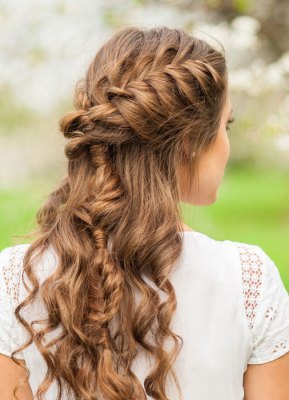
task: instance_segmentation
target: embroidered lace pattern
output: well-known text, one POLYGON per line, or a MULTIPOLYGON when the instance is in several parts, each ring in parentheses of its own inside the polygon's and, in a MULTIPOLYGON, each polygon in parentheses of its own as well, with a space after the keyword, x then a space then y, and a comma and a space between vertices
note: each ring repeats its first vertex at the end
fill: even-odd
POLYGON ((258 341, 258 347, 253 349, 252 359, 260 361, 265 359, 270 360, 273 354, 279 356, 286 353, 289 349, 288 324, 284 325, 285 313, 289 314, 289 301, 278 275, 278 271, 273 263, 274 268, 270 269, 270 279, 274 280, 267 285, 279 285, 279 291, 283 291, 283 296, 279 298, 277 292, 270 304, 265 306, 260 304, 260 293, 267 290, 264 280, 264 273, 265 269, 264 262, 265 258, 261 258, 260 253, 254 247, 244 244, 239 244, 238 247, 242 271, 242 278, 244 301, 244 305, 249 327, 252 333, 253 341, 258 341), (258 311, 258 321, 256 317, 258 311))
POLYGON ((248 321, 250 329, 253 329, 256 313, 258 306, 259 299, 262 282, 262 265, 263 263, 256 251, 254 251, 251 247, 244 245, 238 245, 242 271, 242 276, 243 290, 246 314, 248 321))
POLYGON ((3 267, 3 277, 6 290, 9 299, 14 309, 18 305, 19 299, 19 287, 22 269, 22 262, 25 248, 16 244, 9 249, 9 253, 8 258, 3 267))

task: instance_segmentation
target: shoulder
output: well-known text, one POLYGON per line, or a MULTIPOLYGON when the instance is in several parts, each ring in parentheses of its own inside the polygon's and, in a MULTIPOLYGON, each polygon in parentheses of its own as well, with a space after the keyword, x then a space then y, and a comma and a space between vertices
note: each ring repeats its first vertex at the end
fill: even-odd
POLYGON ((2 274, 5 274, 8 270, 15 269, 19 268, 23 259, 24 255, 30 244, 26 244, 22 243, 24 244, 19 244, 11 246, 10 246, 0 249, 0 270, 2 274))
MULTIPOLYGON (((23 243, 12 246, 6 247, 0 250, 0 281, 4 282, 5 286, 8 288, 9 294, 13 296, 13 287, 16 283, 16 280, 19 279, 23 270, 23 260, 27 250, 28 250, 31 245, 30 243, 23 243)), ((47 276, 51 273, 57 264, 57 256, 52 246, 50 244, 48 247, 39 253, 38 249, 34 252, 33 257, 33 266, 35 267, 34 271, 38 279, 41 281, 47 276)))
POLYGON ((22 270, 23 262, 23 258, 26 251, 30 244, 19 244, 12 246, 6 247, 0 250, 0 290, 1 294, 0 299, 1 302, 6 301, 10 302, 13 307, 15 304, 18 300, 20 279, 22 270))
POLYGON ((287 292, 282 283, 278 268, 274 262, 264 250, 261 246, 252 243, 229 240, 218 240, 199 232, 194 232, 186 241, 185 250, 190 264, 194 259, 198 265, 198 274, 202 276, 207 282, 211 281, 213 285, 219 284, 234 289, 243 299, 246 314, 250 328, 252 329, 254 324, 256 311, 260 303, 265 304, 264 296, 267 290, 273 283, 278 284, 279 289, 287 292))
MULTIPOLYGON (((7 247, 0 250, 0 311, 1 309, 0 318, 0 353, 6 355, 11 356, 13 350, 19 347, 21 335, 21 328, 17 319, 16 318, 14 311, 19 302, 20 281, 22 269, 22 262, 25 252, 29 245, 30 244, 19 244, 17 245, 7 247)), ((23 359, 24 357, 23 352, 21 351, 17 353, 16 357, 23 359)))
POLYGON ((193 240, 201 251, 202 255, 206 260, 211 259, 215 263, 223 266, 225 274, 234 270, 240 279, 243 286, 243 290, 247 291, 249 287, 256 292, 256 296, 260 293, 257 289, 265 288, 264 287, 274 280, 280 280, 280 274, 277 266, 274 261, 260 245, 252 243, 229 240, 218 240, 199 232, 195 232, 193 240))
POLYGON ((189 262, 193 259, 200 265, 200 273, 211 277, 212 281, 222 283, 227 286, 241 285, 248 271, 254 275, 253 279, 261 273, 260 270, 265 268, 264 266, 268 260, 267 255, 260 246, 255 244, 230 240, 219 240, 197 231, 193 231, 185 234, 185 253, 189 262))
POLYGON ((238 286, 238 291, 242 298, 242 305, 244 316, 246 320, 252 343, 252 351, 248 359, 248 364, 261 364, 276 359, 289 351, 289 294, 283 283, 278 267, 275 262, 261 246, 251 243, 228 240, 216 240, 202 233, 195 233, 195 240, 202 249, 204 254, 203 258, 210 261, 210 270, 215 280, 220 274, 222 282, 230 281, 230 284, 238 286))
POLYGON ((256 263, 260 265, 265 264, 270 258, 266 253, 259 245, 251 243, 235 241, 226 239, 227 240, 219 240, 197 231, 193 231, 192 234, 186 235, 188 238, 187 248, 198 249, 205 256, 213 258, 216 260, 221 260, 225 263, 229 263, 231 265, 235 264, 239 267, 245 267, 253 263, 256 263))
MULTIPOLYGON (((31 285, 24 275, 23 260, 27 250, 31 246, 25 243, 7 247, 0 249, 0 338, 0 353, 11 357, 12 351, 23 344, 23 338, 26 338, 26 333, 16 317, 15 312, 16 306, 27 296, 27 291, 23 284, 23 277, 26 284, 31 285)), ((54 252, 49 249, 39 261, 37 258, 37 266, 33 263, 34 271, 39 281, 43 280, 46 276, 50 274, 52 265, 56 265, 54 252)), ((16 353, 17 358, 24 359, 24 354, 22 350, 16 353)), ((36 309, 32 308, 31 313, 38 311, 38 303, 36 309)), ((23 315, 30 318, 30 313, 26 314, 27 308, 23 315)))
POLYGON ((27 244, 23 243, 19 244, 10 246, 0 249, 0 264, 2 269, 5 264, 7 265, 7 262, 12 262, 10 263, 15 264, 16 263, 14 262, 22 259, 25 252, 30 245, 31 244, 27 244))

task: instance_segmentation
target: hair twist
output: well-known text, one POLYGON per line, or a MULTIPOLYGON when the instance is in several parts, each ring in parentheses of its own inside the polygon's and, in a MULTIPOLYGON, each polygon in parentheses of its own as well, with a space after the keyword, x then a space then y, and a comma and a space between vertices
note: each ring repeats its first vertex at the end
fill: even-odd
POLYGON ((47 364, 47 373, 36 394, 37 400, 42 400, 49 386, 56 380, 59 400, 63 395, 84 400, 145 400, 149 394, 153 399, 166 400, 171 399, 167 378, 171 374, 181 396, 181 391, 173 364, 182 347, 182 338, 174 332, 171 323, 177 304, 176 294, 169 277, 183 251, 182 228, 181 191, 179 175, 179 166, 185 166, 192 183, 196 176, 198 161, 193 156, 195 151, 200 156, 215 140, 227 94, 227 71, 224 55, 204 41, 177 29, 162 26, 149 29, 130 27, 115 33, 96 53, 88 67, 84 77, 76 83, 74 98, 75 109, 62 117, 59 122, 60 129, 67 141, 64 151, 67 158, 67 174, 50 194, 36 214, 38 228, 23 260, 23 277, 31 282, 31 288, 23 282, 29 294, 17 307, 14 314, 30 335, 30 339, 13 354, 34 342, 47 364), (55 269, 49 277, 40 281, 34 263, 49 248, 55 256, 55 269), (133 367, 133 360, 141 354, 150 356, 155 360, 142 385, 133 367), (20 311, 30 306, 36 298, 44 302, 47 319, 35 314, 35 321, 27 321, 20 311), (166 347, 167 339, 172 339, 173 348, 166 347), (35 323, 41 324, 38 332, 34 327, 35 323), (52 334, 50 342, 43 340, 52 334))

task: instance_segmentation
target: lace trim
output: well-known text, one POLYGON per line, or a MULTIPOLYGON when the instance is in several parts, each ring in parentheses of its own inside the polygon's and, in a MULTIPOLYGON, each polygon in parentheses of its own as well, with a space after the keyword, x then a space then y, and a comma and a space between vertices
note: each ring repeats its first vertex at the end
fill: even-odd
POLYGON ((267 318, 271 321, 273 321, 275 318, 277 314, 277 309, 272 307, 271 305, 266 311, 265 316, 265 318, 267 318))
MULTIPOLYGON (((259 304, 260 290, 262 283, 262 268, 263 262, 257 252, 249 246, 244 244, 242 245, 238 245, 242 271, 242 279, 243 287, 244 303, 246 314, 248 320, 249 328, 252 330, 254 327, 254 322, 256 314, 257 309, 259 304)), ((267 311, 266 318, 274 318, 275 311, 270 307, 267 311)))
POLYGON ((272 347, 271 351, 273 354, 276 353, 282 352, 283 354, 283 349, 287 349, 287 344, 289 343, 288 339, 284 338, 282 339, 280 339, 273 344, 272 347))
POLYGON ((12 246, 9 252, 8 259, 3 266, 3 274, 4 282, 7 294, 10 301, 14 309, 18 305, 19 299, 19 292, 21 272, 22 271, 23 251, 24 249, 16 245, 12 246))
MULTIPOLYGON (((259 363, 269 361, 278 357, 289 351, 288 324, 284 329, 278 326, 281 322, 279 315, 279 310, 274 298, 271 298, 272 303, 262 313, 263 322, 262 326, 256 327, 252 333, 254 342, 258 344, 254 348, 251 357, 251 361, 259 363), (265 330, 267 332, 265 337, 259 336, 264 334, 265 330), (276 323, 275 326, 270 325, 276 323)), ((263 262, 257 250, 249 245, 243 244, 238 245, 242 271, 242 279, 244 300, 244 304, 249 327, 252 331, 255 326, 255 318, 259 306, 261 287, 264 282, 262 282, 263 268, 263 262)), ((283 297, 284 304, 282 304, 289 318, 289 307, 288 303, 285 304, 285 297, 283 297)), ((283 287, 279 284, 279 290, 283 287)))

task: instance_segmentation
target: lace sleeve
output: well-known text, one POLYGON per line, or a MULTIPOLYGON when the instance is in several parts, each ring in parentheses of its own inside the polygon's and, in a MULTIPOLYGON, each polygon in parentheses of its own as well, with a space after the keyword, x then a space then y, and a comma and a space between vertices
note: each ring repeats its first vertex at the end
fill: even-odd
MULTIPOLYGON (((18 304, 19 296, 19 287, 22 265, 23 250, 26 246, 17 245, 15 246, 7 247, 0 251, 0 353, 10 356, 13 351, 20 346, 20 324, 13 313, 18 304)), ((15 354, 15 358, 25 359, 22 351, 15 354)))
POLYGON ((258 245, 243 244, 238 245, 242 271, 242 279, 245 311, 250 331, 252 335, 253 349, 247 362, 249 364, 259 364, 271 361, 283 355, 289 351, 289 295, 284 285, 279 272, 275 264, 272 260, 258 245))

